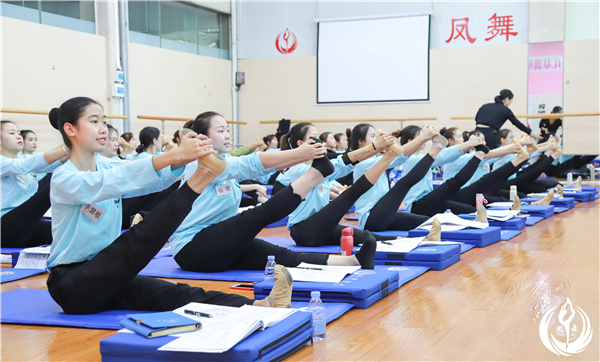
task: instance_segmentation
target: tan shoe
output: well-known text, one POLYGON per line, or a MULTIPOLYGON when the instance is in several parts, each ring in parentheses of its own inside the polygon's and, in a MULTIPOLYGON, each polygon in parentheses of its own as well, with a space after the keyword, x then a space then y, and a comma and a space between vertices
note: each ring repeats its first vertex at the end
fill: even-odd
POLYGON ((217 152, 215 152, 197 159, 198 165, 199 168, 203 168, 214 174, 216 176, 220 175, 227 167, 227 163, 225 159, 220 156, 217 152))
POLYGON ((514 198, 513 204, 510 210, 520 211, 521 209, 521 203, 520 199, 518 195, 515 195, 514 198))
POLYGON ((476 210, 477 208, 476 215, 476 220, 482 223, 488 223, 487 214, 487 212, 485 208, 482 204, 477 204, 476 210))
POLYGON ((437 143, 443 146, 442 148, 444 148, 448 145, 448 141, 445 137, 440 134, 436 134, 432 139, 432 142, 437 143))
POLYGON ((560 184, 558 184, 557 187, 557 192, 561 198, 562 198, 564 194, 564 190, 562 185, 560 184))
POLYGON ((530 203, 533 205, 549 205, 553 199, 554 197, 554 190, 552 189, 551 188, 547 195, 543 198, 537 201, 530 203))
POLYGON ((130 227, 132 227, 137 224, 143 220, 143 217, 138 213, 136 213, 131 223, 130 227))
POLYGON ((275 265, 274 281, 274 285, 272 290, 268 298, 271 297, 271 306, 277 308, 291 308, 291 298, 293 283, 293 279, 291 275, 287 269, 282 265, 275 265))
POLYGON ((432 221, 432 226, 430 232, 423 240, 426 241, 441 241, 441 225, 438 219, 434 217, 432 221))

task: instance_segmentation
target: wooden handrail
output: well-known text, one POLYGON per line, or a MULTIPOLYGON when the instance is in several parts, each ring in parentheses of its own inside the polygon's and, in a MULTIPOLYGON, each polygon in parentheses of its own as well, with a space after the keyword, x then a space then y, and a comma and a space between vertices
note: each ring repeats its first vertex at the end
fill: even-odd
MULTIPOLYGON (((138 115, 137 118, 139 119, 160 120, 177 121, 181 121, 185 122, 193 120, 193 119, 186 118, 166 117, 162 117, 148 116, 138 115)), ((232 124, 239 124, 246 125, 247 123, 248 122, 234 121, 227 121, 227 123, 232 124)))
MULTIPOLYGON (((315 123, 332 123, 336 122, 363 123, 371 122, 394 121, 418 121, 433 120, 437 120, 437 117, 409 117, 407 118, 398 118, 376 119, 372 118, 356 119, 329 119, 307 120, 291 120, 291 123, 300 123, 304 122, 315 123)), ((280 122, 279 120, 275 121, 269 120, 267 121, 260 121, 259 124, 277 124, 280 122)))
MULTIPOLYGON (((515 115, 516 118, 535 119, 547 119, 558 118, 569 117, 592 116, 600 116, 600 113, 556 113, 552 114, 545 114, 523 115, 515 115)), ((476 118, 474 117, 458 116, 460 117, 451 117, 452 120, 465 120, 463 119, 473 120, 476 118)))
MULTIPOLYGON (((26 110, 22 109, 13 109, 1 108, 0 112, 5 113, 13 113, 26 114, 47 115, 49 114, 49 111, 26 110)), ((107 118, 118 119, 126 119, 129 117, 122 115, 106 115, 107 118)))

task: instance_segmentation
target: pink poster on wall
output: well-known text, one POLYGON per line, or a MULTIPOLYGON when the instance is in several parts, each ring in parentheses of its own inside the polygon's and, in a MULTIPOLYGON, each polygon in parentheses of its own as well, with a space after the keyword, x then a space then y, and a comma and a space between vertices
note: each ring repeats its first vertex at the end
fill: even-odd
MULTIPOLYGON (((529 45, 528 68, 528 114, 541 113, 550 113, 555 106, 562 106, 563 100, 563 92, 564 46, 563 42, 557 42, 553 43, 538 43, 529 45)), ((529 125, 535 132, 539 131, 539 119, 529 119, 529 125)))

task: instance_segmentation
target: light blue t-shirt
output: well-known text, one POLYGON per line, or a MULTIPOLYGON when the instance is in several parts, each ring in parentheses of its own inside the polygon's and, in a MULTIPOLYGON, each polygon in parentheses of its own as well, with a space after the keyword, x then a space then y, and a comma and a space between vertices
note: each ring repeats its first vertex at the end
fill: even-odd
POLYGON ((150 158, 128 162, 100 157, 96 157, 96 172, 80 171, 70 160, 61 167, 54 171, 51 181, 52 229, 53 239, 48 265, 48 269, 60 265, 88 261, 113 242, 120 235, 122 215, 121 198, 134 197, 163 190, 170 186, 183 173, 183 167, 172 172, 170 167, 155 171, 150 158), (98 219, 94 220, 83 211, 94 211, 98 219))
MULTIPOLYGON (((174 256, 193 239, 195 235, 207 227, 237 215, 242 193, 238 180, 259 177, 268 172, 272 172, 273 168, 265 169, 257 152, 249 155, 234 157, 227 154, 220 155, 227 160, 227 168, 207 186, 193 204, 192 209, 188 215, 169 239, 174 256)), ((197 168, 197 162, 187 164, 183 177, 182 184, 193 175, 197 168)))
MULTIPOLYGON (((359 219, 359 228, 364 229, 367 220, 373 207, 390 189, 386 173, 382 173, 375 184, 356 201, 355 204, 356 213, 359 219)), ((353 172, 353 177, 354 183, 374 165, 380 160, 381 156, 374 156, 357 164, 353 172)), ((388 169, 401 166, 408 158, 407 156, 399 155, 395 159, 387 168, 388 169)))
MULTIPOLYGON (((462 155, 454 161, 450 163, 446 164, 442 166, 443 174, 443 182, 454 177, 475 155, 475 151, 471 151, 470 153, 462 155)), ((476 170, 473 175, 461 188, 467 187, 477 181, 482 177, 490 172, 490 164, 498 158, 490 158, 488 159, 483 159, 479 164, 476 170)))
MULTIPOLYGON (((267 184, 270 178, 276 171, 275 171, 263 176, 261 176, 258 180, 259 182, 263 184, 267 184)), ((269 149, 267 149, 263 152, 275 152, 280 151, 280 148, 273 148, 269 149)))
POLYGON ((38 191, 38 183, 37 172, 46 173, 51 172, 62 164, 59 160, 50 165, 45 161, 43 153, 33 155, 20 157, 13 159, 0 154, 1 188, 1 216, 12 210, 31 198, 38 191))
POLYGON ((280 183, 285 186, 289 186, 290 185, 292 181, 291 180, 290 170, 289 169, 282 172, 277 176, 276 181, 280 183))
MULTIPOLYGON (((331 188, 332 190, 332 181, 348 174, 353 171, 354 167, 352 164, 345 165, 341 156, 330 160, 334 167, 334 172, 323 179, 312 188, 306 196, 304 201, 289 215, 288 222, 288 229, 295 224, 304 221, 319 211, 329 203, 331 188)), ((293 166, 288 170, 292 182, 301 177, 311 166, 304 163, 293 166)))
MULTIPOLYGON (((453 161, 465 153, 460 151, 459 151, 457 146, 452 146, 444 149, 439 153, 425 176, 409 190, 404 200, 405 207, 407 212, 410 212, 412 204, 422 198, 433 190, 432 176, 432 172, 431 170, 437 167, 453 161)), ((424 154, 410 156, 403 166, 403 173, 409 173, 424 156, 424 154)))
MULTIPOLYGON (((494 159, 493 168, 495 170, 512 161, 517 155, 512 153, 501 157, 497 158, 494 159)), ((537 151, 534 151, 531 155, 530 153, 529 161, 533 158, 537 157, 541 154, 537 151)), ((508 180, 513 180, 516 176, 516 171, 515 173, 510 176, 509 176, 508 180)))

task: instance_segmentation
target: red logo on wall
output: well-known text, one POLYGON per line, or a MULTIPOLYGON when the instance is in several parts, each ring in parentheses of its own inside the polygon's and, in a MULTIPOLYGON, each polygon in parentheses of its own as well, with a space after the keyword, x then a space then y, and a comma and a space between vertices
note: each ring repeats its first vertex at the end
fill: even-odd
POLYGON ((287 29, 285 31, 278 34, 275 44, 278 51, 283 54, 289 54, 293 52, 297 47, 297 39, 295 34, 287 29))

